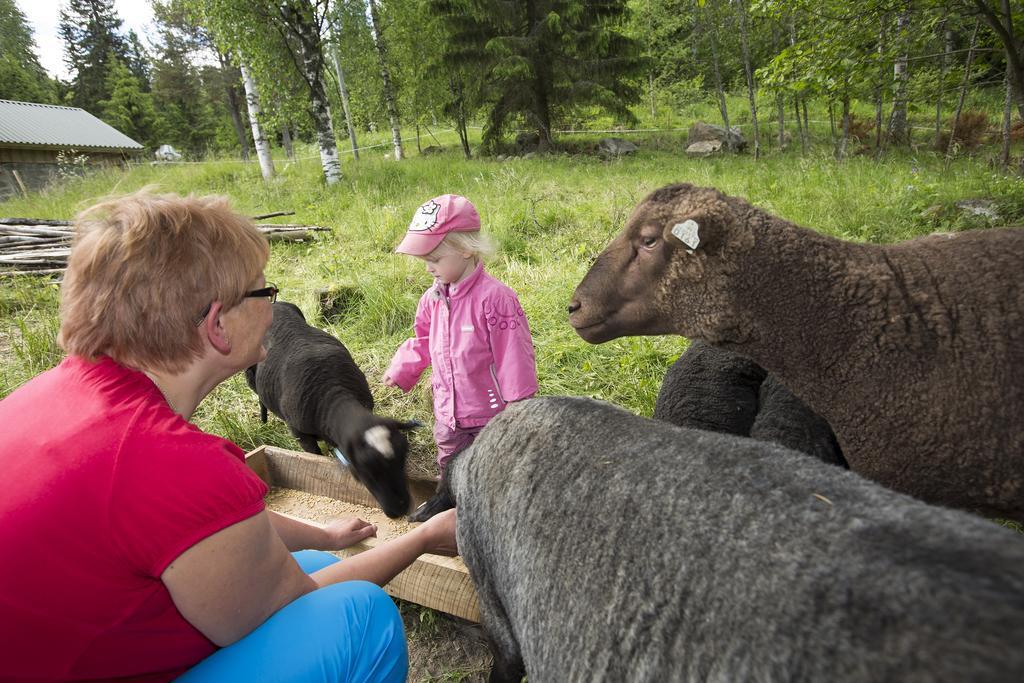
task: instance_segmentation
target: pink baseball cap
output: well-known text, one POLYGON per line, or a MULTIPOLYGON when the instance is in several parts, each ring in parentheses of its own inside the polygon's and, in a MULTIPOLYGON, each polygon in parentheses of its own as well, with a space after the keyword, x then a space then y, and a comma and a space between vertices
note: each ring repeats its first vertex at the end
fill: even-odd
POLYGON ((453 231, 472 231, 479 230, 481 225, 478 212, 469 200, 459 195, 445 194, 427 201, 417 209, 408 227, 405 237, 396 248, 395 252, 417 256, 425 256, 435 249, 441 242, 447 233, 453 231))

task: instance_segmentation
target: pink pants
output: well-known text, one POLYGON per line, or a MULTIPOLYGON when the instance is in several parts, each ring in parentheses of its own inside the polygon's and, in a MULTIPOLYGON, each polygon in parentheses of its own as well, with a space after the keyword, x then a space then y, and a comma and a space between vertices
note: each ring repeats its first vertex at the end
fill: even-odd
POLYGON ((434 435, 438 450, 437 461, 439 472, 443 472, 446 465, 453 455, 471 445, 477 436, 483 428, 483 426, 465 428, 457 427, 451 430, 448 426, 435 420, 434 435))

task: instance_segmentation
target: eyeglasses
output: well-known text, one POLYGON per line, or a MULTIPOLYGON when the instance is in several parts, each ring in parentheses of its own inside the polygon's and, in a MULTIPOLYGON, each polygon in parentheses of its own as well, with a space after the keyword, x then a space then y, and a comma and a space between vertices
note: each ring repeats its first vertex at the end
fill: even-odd
MULTIPOLYGON (((241 298, 257 298, 268 297, 271 303, 275 303, 280 291, 278 287, 272 283, 268 283, 265 287, 245 292, 241 298)), ((196 326, 200 326, 211 310, 212 302, 205 307, 205 308, 196 322, 196 326)))

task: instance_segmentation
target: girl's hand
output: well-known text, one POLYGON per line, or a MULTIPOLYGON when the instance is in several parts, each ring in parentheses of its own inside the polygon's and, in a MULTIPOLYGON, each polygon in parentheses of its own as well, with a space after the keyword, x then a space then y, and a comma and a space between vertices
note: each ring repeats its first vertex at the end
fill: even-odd
POLYGON ((398 386, 396 382, 392 379, 386 374, 382 377, 381 381, 385 386, 390 387, 397 388, 398 386))
POLYGON ((340 550, 346 548, 370 537, 376 536, 377 527, 370 523, 354 517, 335 520, 327 524, 324 529, 327 539, 323 550, 340 550))

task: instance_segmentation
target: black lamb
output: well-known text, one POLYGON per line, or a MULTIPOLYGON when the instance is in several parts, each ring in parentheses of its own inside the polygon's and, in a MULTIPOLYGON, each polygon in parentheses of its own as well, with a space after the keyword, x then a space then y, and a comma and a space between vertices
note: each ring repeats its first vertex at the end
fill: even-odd
POLYGON ((759 410, 749 434, 755 439, 777 443, 790 449, 808 454, 824 462, 849 469, 833 430, 825 419, 816 413, 782 384, 774 375, 768 374, 759 391, 759 410))
POLYGON ((654 418, 679 426, 750 437, 779 444, 810 455, 830 464, 848 467, 837 440, 827 421, 812 410, 772 375, 744 355, 695 340, 665 374, 654 409, 654 418))
POLYGON ((321 455, 320 440, 338 448, 348 461, 352 475, 366 486, 390 518, 399 517, 409 511, 411 500, 405 468, 409 441, 402 431, 416 425, 373 414, 374 401, 366 378, 342 343, 328 333, 308 325, 300 309, 292 303, 280 301, 274 304, 273 322, 266 339, 267 359, 246 371, 247 382, 260 398, 261 419, 266 420, 267 409, 283 419, 304 450, 321 455))
POLYGON ((744 356, 714 347, 698 340, 691 343, 689 347, 666 372, 656 401, 653 418, 680 426, 748 437, 758 412, 760 387, 766 376, 766 371, 757 364, 744 356))

